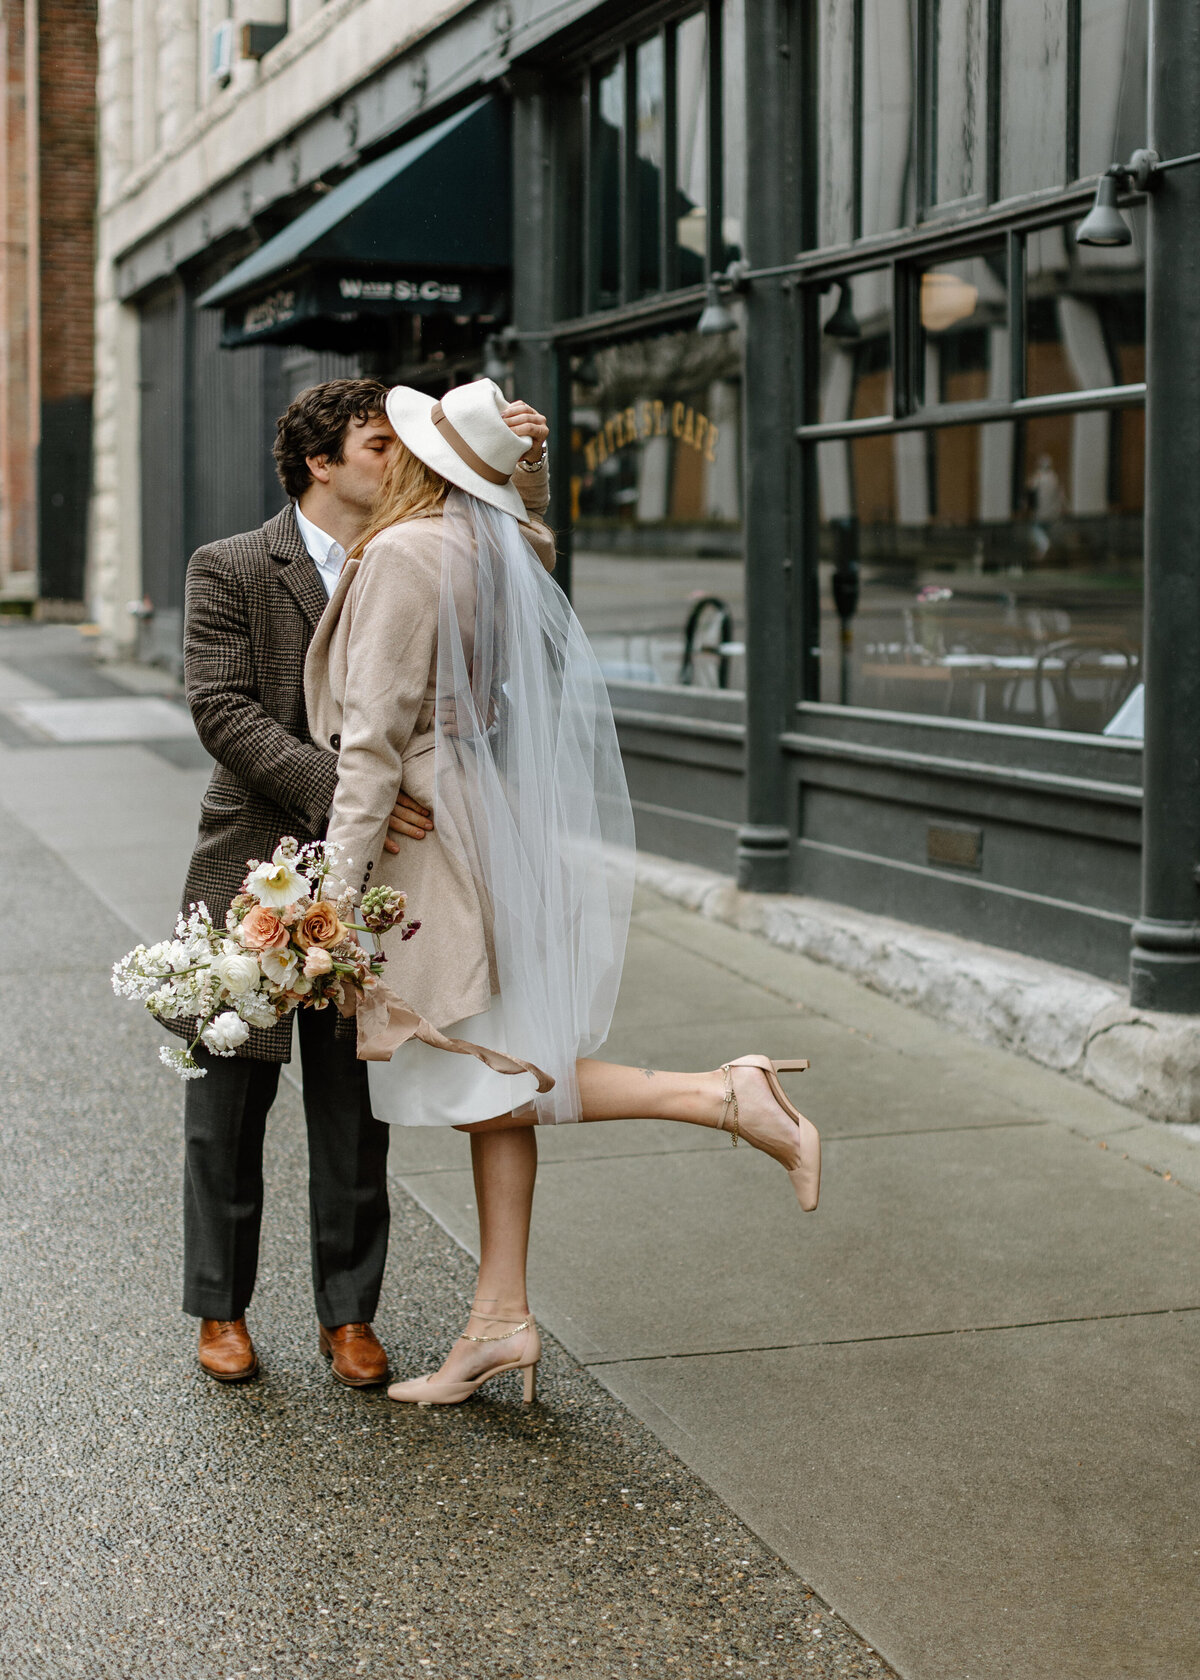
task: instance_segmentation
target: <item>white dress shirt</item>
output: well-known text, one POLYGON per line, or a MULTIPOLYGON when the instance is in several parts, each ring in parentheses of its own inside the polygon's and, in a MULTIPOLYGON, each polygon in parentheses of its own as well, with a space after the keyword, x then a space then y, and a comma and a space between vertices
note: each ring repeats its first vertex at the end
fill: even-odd
POLYGON ((313 560, 328 598, 332 593, 346 557, 345 548, 309 520, 296 503, 295 512, 298 526, 307 551, 313 560))

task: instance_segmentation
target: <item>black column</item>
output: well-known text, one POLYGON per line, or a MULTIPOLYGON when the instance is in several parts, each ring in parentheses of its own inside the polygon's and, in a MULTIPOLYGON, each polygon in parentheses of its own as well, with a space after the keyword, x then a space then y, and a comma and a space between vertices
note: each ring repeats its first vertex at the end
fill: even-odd
MULTIPOLYGON (((1200 889, 1196 873, 1200 852, 1200 469, 1200 239, 1200 167, 1184 166, 1162 176, 1150 202, 1147 316, 1147 455, 1145 581, 1145 799, 1143 826, 1142 913, 1132 932, 1131 993, 1135 1006, 1172 1012, 1200 1012, 1200 889)), ((1200 83, 1200 10, 1194 0, 1153 0, 1151 41, 1150 144, 1164 160, 1200 147, 1197 94, 1200 83)))
MULTIPOLYGON (((747 820, 738 833, 738 885, 752 891, 784 891, 788 883, 790 842, 784 765, 779 738, 788 721, 795 627, 790 618, 792 482, 795 473, 791 292, 776 278, 753 283, 747 299, 744 453, 747 727, 746 750, 747 820)), ((779 0, 757 0, 745 8, 747 161, 746 254, 754 269, 788 261, 797 250, 799 221, 788 29, 791 8, 779 0)))

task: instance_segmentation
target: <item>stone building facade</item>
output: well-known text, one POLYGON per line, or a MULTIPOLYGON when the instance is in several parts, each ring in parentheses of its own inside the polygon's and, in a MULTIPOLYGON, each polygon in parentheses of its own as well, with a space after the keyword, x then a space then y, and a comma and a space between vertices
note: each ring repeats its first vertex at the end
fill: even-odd
POLYGON ((1200 13, 1187 1, 1149 0, 1007 0, 950 6, 841 0, 326 0, 100 0, 101 142, 95 479, 90 597, 110 648, 178 660, 185 556, 202 540, 257 523, 280 505, 267 450, 274 415, 304 383, 354 369, 440 393, 486 370, 550 413, 560 571, 608 678, 644 849, 730 873, 752 892, 796 891, 1132 983, 1139 1007, 1200 1011, 1200 474, 1200 413, 1190 372, 1200 349, 1194 230, 1200 195, 1200 13), (1114 203, 1101 238, 1078 241, 1101 182, 1114 203))
POLYGON ((28 0, 4 7, 0 20, 5 103, 0 163, 0 447, 0 595, 15 607, 36 604, 43 615, 82 616, 91 453, 96 84, 96 0, 28 0))

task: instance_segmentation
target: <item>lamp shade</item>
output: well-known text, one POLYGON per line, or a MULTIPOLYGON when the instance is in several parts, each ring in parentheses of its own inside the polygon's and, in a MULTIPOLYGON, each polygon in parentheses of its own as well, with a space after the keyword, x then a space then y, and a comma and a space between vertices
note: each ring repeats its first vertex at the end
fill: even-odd
POLYGON ((697 333, 707 336, 722 334, 734 330, 737 324, 732 312, 724 301, 715 279, 709 279, 706 295, 706 305, 697 324, 697 333))
POLYGON ((842 281, 839 285, 839 296, 836 308, 824 325, 823 334, 836 341, 849 342, 857 341, 861 336, 861 327, 853 309, 850 284, 842 281))
POLYGON ((1117 205, 1118 181, 1111 172, 1104 175, 1099 182, 1093 207, 1076 231, 1075 239, 1077 244, 1088 246, 1114 247, 1131 245, 1133 238, 1132 231, 1117 205))

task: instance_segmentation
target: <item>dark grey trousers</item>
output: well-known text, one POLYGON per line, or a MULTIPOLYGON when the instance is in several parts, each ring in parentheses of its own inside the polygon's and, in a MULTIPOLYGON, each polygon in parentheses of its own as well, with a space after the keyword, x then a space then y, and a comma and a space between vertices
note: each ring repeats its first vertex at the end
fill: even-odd
MULTIPOLYGON (((391 1129, 371 1115, 366 1065, 356 1058, 354 1037, 334 1037, 335 1009, 301 1011, 297 1018, 308 1142, 311 1261, 318 1320, 328 1327, 374 1319, 384 1270, 390 1220, 385 1162, 391 1129)), ((198 1046, 195 1058, 208 1069, 206 1077, 185 1083, 184 1312, 198 1317, 231 1320, 243 1316, 256 1282, 263 1199, 263 1148, 266 1118, 276 1094, 281 1064, 248 1059, 215 1057, 198 1046)))

